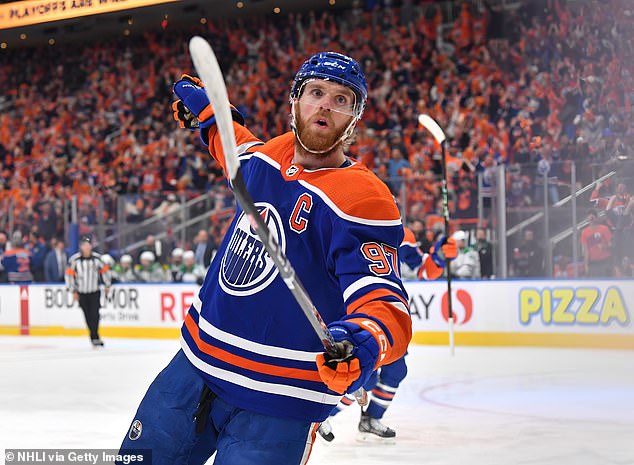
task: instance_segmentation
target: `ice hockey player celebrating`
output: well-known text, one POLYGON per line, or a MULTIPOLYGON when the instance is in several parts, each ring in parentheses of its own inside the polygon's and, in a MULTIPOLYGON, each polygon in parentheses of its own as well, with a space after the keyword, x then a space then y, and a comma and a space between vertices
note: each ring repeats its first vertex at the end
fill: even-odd
MULTIPOLYGON (((396 394, 400 384, 405 378, 407 374, 407 368, 405 356, 389 364, 384 365, 374 372, 364 387, 370 394, 370 402, 367 408, 362 409, 358 429, 362 440, 377 438, 384 440, 390 440, 396 437, 396 431, 380 422, 396 394)), ((455 239, 440 236, 428 254, 421 252, 419 244, 412 230, 405 226, 403 240, 399 249, 399 259, 403 279, 418 279, 433 280, 440 277, 448 261, 455 259, 457 255, 457 245, 455 239)), ((335 437, 329 420, 324 420, 318 429, 319 434, 328 442, 333 441, 335 437)), ((354 396, 346 395, 341 400, 338 406, 333 410, 331 417, 339 413, 346 407, 354 404, 354 396)))
MULTIPOLYGON (((342 361, 330 360, 301 310, 239 207, 183 325, 180 351, 154 381, 140 404, 121 449, 151 449, 153 465, 203 464, 215 451, 215 465, 294 465, 307 463, 319 422, 327 418, 344 393, 354 391, 367 382, 374 370, 403 356, 412 334, 406 294, 398 274, 398 248, 404 235, 399 213, 387 187, 368 168, 345 157, 344 146, 362 115, 367 99, 367 82, 357 62, 344 55, 328 52, 314 55, 301 66, 293 82, 290 95, 292 131, 263 143, 244 127, 241 115, 234 109, 234 128, 245 182, 265 222, 292 263, 337 342, 347 341, 353 347, 351 355, 342 361)), ((200 127, 202 139, 212 156, 224 167, 224 158, 215 118, 200 81, 187 75, 173 86, 178 100, 173 107, 182 127, 200 127)))

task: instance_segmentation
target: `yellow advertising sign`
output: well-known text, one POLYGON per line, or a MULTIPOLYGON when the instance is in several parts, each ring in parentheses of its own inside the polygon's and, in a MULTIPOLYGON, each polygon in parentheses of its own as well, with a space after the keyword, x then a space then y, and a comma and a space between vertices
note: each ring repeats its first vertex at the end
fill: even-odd
POLYGON ((0 4, 0 29, 6 29, 85 16, 112 12, 179 1, 180 0, 29 0, 4 4, 0 4))

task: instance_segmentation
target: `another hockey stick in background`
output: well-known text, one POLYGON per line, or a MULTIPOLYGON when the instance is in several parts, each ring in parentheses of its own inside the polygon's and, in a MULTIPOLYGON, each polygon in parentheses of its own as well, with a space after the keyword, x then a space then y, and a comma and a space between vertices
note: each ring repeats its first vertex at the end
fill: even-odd
MULTIPOLYGON (((336 343, 326 325, 285 254, 267 227, 246 187, 240 168, 237 151, 235 135, 228 96, 223 76, 214 53, 208 42, 201 37, 195 36, 190 40, 189 47, 192 59, 212 106, 223 149, 227 173, 237 199, 252 227, 259 237, 281 276, 321 341, 326 352, 335 360, 343 360, 350 354, 351 346, 341 343, 336 343)), ((361 389, 354 393, 358 403, 363 406, 367 404, 367 393, 361 389)))
MULTIPOLYGON (((447 179, 446 152, 445 145, 446 137, 443 131, 436 121, 428 115, 424 114, 420 114, 418 118, 419 123, 432 134, 441 147, 442 159, 442 186, 441 191, 443 206, 443 215, 444 219, 445 235, 449 238, 449 215, 448 202, 447 179)), ((446 261, 446 272, 448 292, 448 311, 449 333, 449 339, 451 355, 453 356, 455 351, 454 338, 454 318, 452 305, 451 282, 451 273, 449 267, 449 261, 446 261)))

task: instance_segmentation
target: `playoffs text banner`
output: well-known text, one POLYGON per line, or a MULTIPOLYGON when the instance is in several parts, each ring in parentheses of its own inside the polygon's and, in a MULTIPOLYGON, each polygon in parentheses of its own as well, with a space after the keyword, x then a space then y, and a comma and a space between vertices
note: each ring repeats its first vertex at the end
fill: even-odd
POLYGON ((79 17, 149 6, 179 1, 180 0, 53 0, 49 1, 28 0, 11 3, 0 4, 0 29, 6 29, 79 17))

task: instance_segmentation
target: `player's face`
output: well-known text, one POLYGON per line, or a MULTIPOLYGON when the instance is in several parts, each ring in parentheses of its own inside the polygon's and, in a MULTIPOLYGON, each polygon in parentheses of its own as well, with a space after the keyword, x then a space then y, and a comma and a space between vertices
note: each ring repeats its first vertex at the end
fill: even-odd
POLYGON ((333 82, 317 79, 306 82, 296 109, 296 121, 298 134, 302 141, 309 149, 317 151, 325 150, 332 146, 351 122, 355 104, 355 94, 348 88, 333 82))

